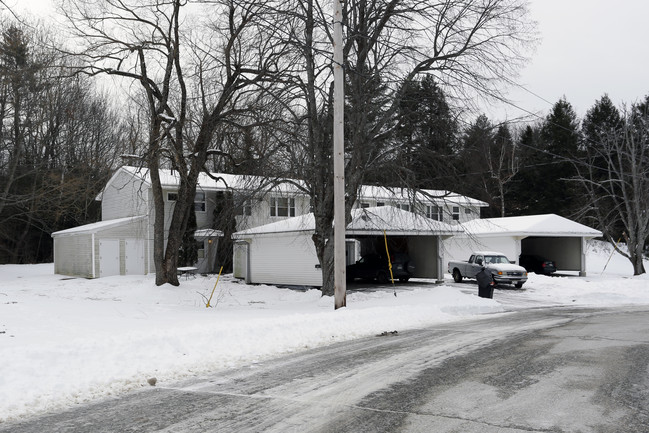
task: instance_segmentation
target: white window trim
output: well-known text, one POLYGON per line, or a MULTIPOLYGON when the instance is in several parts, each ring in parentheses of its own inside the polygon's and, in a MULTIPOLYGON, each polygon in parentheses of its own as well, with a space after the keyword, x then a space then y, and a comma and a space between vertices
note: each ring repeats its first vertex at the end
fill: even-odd
POLYGON ((296 207, 295 198, 291 197, 270 197, 270 217, 275 218, 285 218, 292 217, 296 216, 296 207), (279 210, 285 208, 279 206, 279 200, 286 200, 287 206, 287 216, 279 215, 279 210))
POLYGON ((432 219, 438 221, 443 221, 443 207, 438 205, 426 205, 426 214, 427 218, 432 219))

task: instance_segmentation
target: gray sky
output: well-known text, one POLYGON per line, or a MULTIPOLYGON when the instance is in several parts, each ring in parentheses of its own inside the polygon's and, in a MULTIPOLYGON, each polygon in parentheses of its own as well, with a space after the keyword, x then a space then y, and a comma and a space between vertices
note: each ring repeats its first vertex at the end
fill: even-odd
MULTIPOLYGON (((618 107, 624 102, 628 104, 638 101, 649 93, 649 25, 645 24, 649 16, 649 0, 530 0, 532 18, 538 22, 541 41, 529 64, 522 72, 517 82, 536 96, 522 89, 510 89, 509 96, 520 109, 502 104, 484 108, 485 113, 493 121, 517 118, 533 111, 543 118, 559 98, 565 96, 580 118, 606 92, 618 107)), ((16 5, 17 10, 27 8, 34 13, 41 14, 51 10, 51 0, 6 0, 10 4, 16 5)))
MULTIPOLYGON (((521 89, 512 89, 509 96, 520 107, 532 112, 538 112, 544 117, 554 104, 564 95, 572 105, 580 119, 605 92, 616 105, 637 102, 649 93, 649 27, 646 22, 649 17, 649 1, 642 0, 531 0, 531 14, 537 22, 542 40, 526 69, 522 71, 519 82, 523 87, 539 96, 535 96, 521 89)), ((511 106, 499 106, 485 111, 492 120, 512 119, 525 113, 511 106)))

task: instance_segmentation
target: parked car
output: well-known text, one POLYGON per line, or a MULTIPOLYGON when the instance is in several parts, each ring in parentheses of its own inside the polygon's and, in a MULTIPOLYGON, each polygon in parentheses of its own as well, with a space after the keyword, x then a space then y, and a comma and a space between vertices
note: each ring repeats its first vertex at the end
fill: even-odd
POLYGON ((547 260, 541 256, 537 255, 521 255, 519 258, 519 264, 525 268, 529 272, 534 272, 538 274, 542 274, 549 275, 556 272, 556 263, 553 261, 547 260))
MULTIPOLYGON (((390 281, 390 271, 387 257, 377 254, 369 254, 364 256, 354 264, 347 266, 346 269, 347 280, 351 281, 358 279, 375 280, 380 283, 386 283, 390 281)), ((393 278, 397 279, 401 282, 406 282, 413 276, 415 268, 409 256, 404 253, 396 253, 390 256, 393 278)))

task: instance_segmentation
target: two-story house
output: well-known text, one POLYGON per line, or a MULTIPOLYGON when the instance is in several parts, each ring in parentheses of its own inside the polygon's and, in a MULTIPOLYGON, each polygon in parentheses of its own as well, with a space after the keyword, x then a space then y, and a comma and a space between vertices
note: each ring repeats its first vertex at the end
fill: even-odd
MULTIPOLYGON (((152 256, 153 242, 153 197, 148 169, 128 166, 123 166, 115 172, 98 198, 101 202, 102 218, 100 222, 53 233, 55 273, 93 278, 111 275, 144 274, 155 272, 152 256)), ((194 205, 197 228, 194 236, 198 243, 199 261, 196 265, 200 272, 214 272, 216 266, 215 259, 221 227, 215 226, 215 211, 229 210, 238 231, 269 224, 284 219, 307 214, 311 211, 310 200, 299 181, 278 182, 262 177, 214 173, 201 175, 198 182, 194 205)), ((424 215, 430 219, 451 224, 459 224, 480 217, 480 208, 488 205, 484 202, 449 192, 429 190, 420 192, 415 198, 407 189, 363 186, 354 208, 390 206, 424 215)), ((178 190, 179 175, 170 170, 160 170, 160 176, 164 194, 166 227, 168 227, 178 190)))

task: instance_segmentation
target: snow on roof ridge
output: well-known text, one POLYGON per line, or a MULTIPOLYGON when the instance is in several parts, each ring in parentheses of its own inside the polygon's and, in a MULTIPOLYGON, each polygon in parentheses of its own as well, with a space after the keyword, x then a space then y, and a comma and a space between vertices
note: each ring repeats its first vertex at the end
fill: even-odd
POLYGON ((520 235, 545 233, 550 234, 565 234, 586 235, 596 237, 601 236, 601 232, 595 229, 561 216, 552 213, 546 214, 480 219, 472 220, 461 224, 467 233, 478 234, 497 234, 501 233, 516 234, 520 235))
MULTIPOLYGON (((373 232, 385 230, 391 232, 433 232, 441 234, 448 234, 462 232, 460 228, 452 226, 446 223, 430 219, 420 215, 388 205, 382 206, 357 209, 352 210, 352 220, 347 226, 346 230, 351 233, 358 232, 373 232)), ((239 238, 247 235, 298 232, 315 230, 315 219, 312 213, 289 218, 268 224, 239 231, 235 235, 239 238)))
MULTIPOLYGON (((358 200, 371 198, 396 199, 409 200, 416 196, 418 199, 439 200, 458 204, 471 205, 481 207, 488 207, 488 203, 447 190, 422 189, 414 190, 403 187, 394 187, 371 185, 362 185, 358 200)), ((205 189, 244 189, 248 187, 263 188, 269 177, 254 175, 245 175, 211 172, 212 176, 222 178, 223 186, 220 181, 214 179, 202 172, 199 177, 199 187, 205 189)), ((295 184, 305 186, 304 181, 286 178, 280 178, 284 181, 273 186, 285 192, 298 192, 299 188, 295 184)), ((176 186, 179 181, 178 175, 171 169, 160 169, 161 175, 161 183, 165 186, 176 186)), ((150 184, 149 168, 124 165, 120 167, 133 175, 139 176, 142 180, 150 184)), ((276 181, 281 180, 277 177, 276 181)))
POLYGON ((148 217, 145 215, 141 215, 137 216, 133 216, 101 221, 96 222, 70 228, 54 232, 53 232, 51 236, 59 236, 73 234, 90 233, 94 231, 132 222, 143 219, 148 217))

